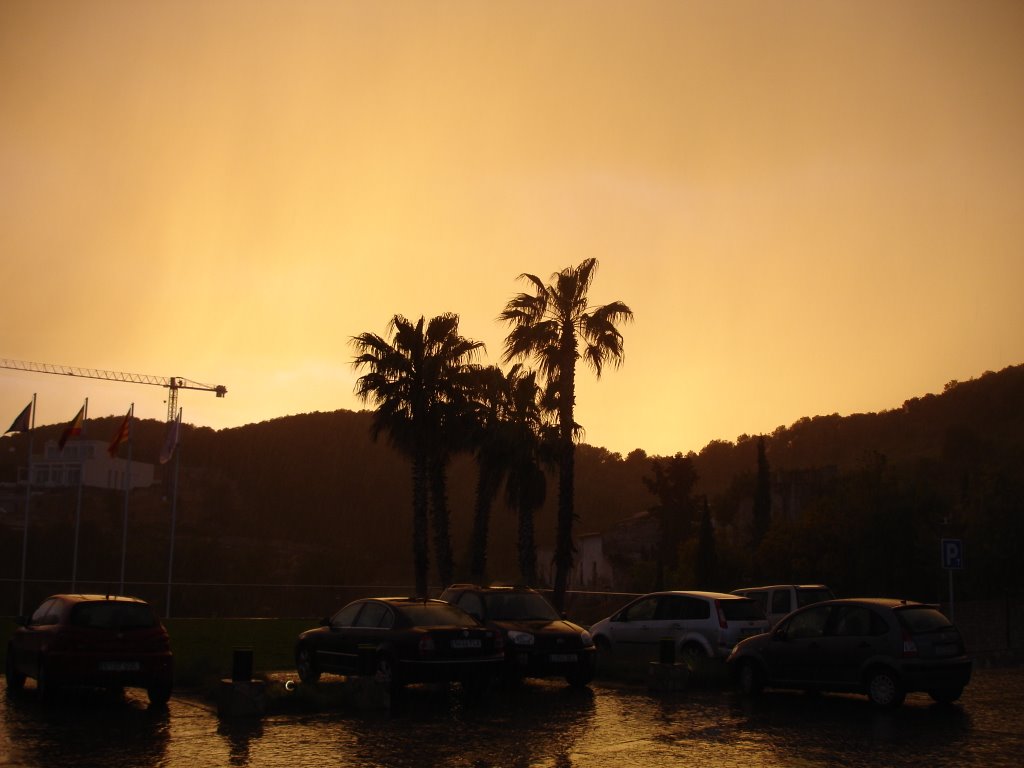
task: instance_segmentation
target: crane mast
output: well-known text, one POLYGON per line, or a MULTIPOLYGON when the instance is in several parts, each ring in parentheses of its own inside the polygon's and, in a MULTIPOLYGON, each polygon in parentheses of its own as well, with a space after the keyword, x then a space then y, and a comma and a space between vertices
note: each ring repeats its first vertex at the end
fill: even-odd
POLYGON ((178 390, 184 389, 214 392, 217 397, 224 397, 228 389, 222 385, 208 385, 181 377, 165 377, 123 372, 3 359, 0 359, 0 367, 31 372, 42 373, 160 386, 167 388, 168 422, 173 421, 177 415, 177 406, 178 390))

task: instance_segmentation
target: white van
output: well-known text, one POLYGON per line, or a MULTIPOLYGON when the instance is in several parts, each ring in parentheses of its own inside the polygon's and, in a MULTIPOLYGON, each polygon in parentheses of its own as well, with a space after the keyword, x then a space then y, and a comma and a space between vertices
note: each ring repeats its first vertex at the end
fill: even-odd
POLYGON ((732 594, 748 597, 758 602, 773 627, 782 618, 798 608, 821 601, 834 599, 834 593, 824 584, 811 584, 809 585, 776 585, 733 590, 732 594))

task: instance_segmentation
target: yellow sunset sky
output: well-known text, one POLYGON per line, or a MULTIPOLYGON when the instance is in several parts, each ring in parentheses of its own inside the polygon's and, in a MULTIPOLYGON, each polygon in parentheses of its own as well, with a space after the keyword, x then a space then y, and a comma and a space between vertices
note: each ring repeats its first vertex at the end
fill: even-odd
MULTIPOLYGON (((0 358, 192 379, 229 388, 224 400, 204 392, 181 393, 185 421, 220 429, 309 411, 358 410, 350 338, 365 331, 384 333, 392 315, 460 314, 462 334, 487 343, 485 362, 499 363, 507 330, 496 318, 527 272, 543 276, 592 256, 600 263, 590 298, 597 304, 623 300, 636 315, 625 328, 625 361, 598 380, 581 368, 576 409, 587 442, 624 454, 638 447, 658 456, 701 449, 708 441, 768 432, 808 415, 877 411, 1024 358, 1024 2, 975 0, 356 1, 178 0, 174 2, 7 0, 0 2, 0 267, 4 306, 0 358)), ((37 425, 69 421, 87 397, 90 417, 123 414, 133 401, 139 418, 165 418, 163 389, 0 369, 0 420, 10 421, 38 393, 37 425)))

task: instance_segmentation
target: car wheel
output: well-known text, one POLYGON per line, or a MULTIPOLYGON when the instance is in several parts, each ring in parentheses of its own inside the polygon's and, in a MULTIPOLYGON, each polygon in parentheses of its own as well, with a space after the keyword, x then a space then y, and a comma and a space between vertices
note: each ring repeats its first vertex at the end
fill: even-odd
POLYGON ((8 647, 6 655, 5 672, 6 684, 6 688, 9 693, 20 692, 24 687, 26 676, 18 671, 15 664, 13 648, 8 647))
POLYGON ((702 647, 689 643, 680 648, 680 661, 688 667, 692 673, 696 671, 700 668, 708 658, 702 647))
POLYGON ((48 702, 54 699, 57 688, 56 683, 52 680, 50 675, 44 662, 40 661, 37 672, 36 683, 38 694, 40 699, 48 702))
POLYGON ((759 694, 763 689, 764 685, 762 673, 755 662, 749 660, 742 662, 739 669, 738 676, 738 683, 740 691, 743 695, 752 696, 759 694))
POLYGON ((171 697, 172 687, 170 683, 156 683, 147 687, 148 698, 151 706, 162 706, 166 705, 171 697))
POLYGON ((570 686, 575 687, 585 687, 592 681, 594 674, 594 670, 591 664, 581 664, 575 669, 566 675, 565 679, 570 686))
POLYGON ((374 676, 375 681, 393 691, 400 686, 396 676, 393 662, 389 656, 382 654, 378 656, 374 676))
POLYGON ((303 645, 298 647, 296 651, 296 668, 301 681, 307 684, 312 684, 318 681, 321 673, 317 668, 312 651, 307 647, 303 645))
POLYGON ((888 669, 876 669, 869 672, 867 680, 867 693, 871 702, 878 707, 888 709, 899 707, 905 699, 905 692, 897 676, 888 669))
POLYGON ((929 694, 934 701, 941 704, 949 704, 959 699, 963 691, 963 687, 956 687, 929 691, 929 694))

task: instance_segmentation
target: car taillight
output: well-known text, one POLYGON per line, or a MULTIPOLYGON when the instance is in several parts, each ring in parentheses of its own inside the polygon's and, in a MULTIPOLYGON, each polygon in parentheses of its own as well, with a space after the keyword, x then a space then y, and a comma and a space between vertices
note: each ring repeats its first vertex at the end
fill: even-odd
POLYGON ((902 656, 906 658, 918 657, 918 648, 910 633, 903 629, 902 638, 902 656))
POLYGON ((722 629, 727 629, 728 625, 723 609, 720 602, 716 600, 715 605, 720 627, 722 629))
POLYGON ((424 657, 432 655, 434 653, 436 646, 433 637, 429 635, 423 635, 420 639, 418 645, 419 656, 424 657))

